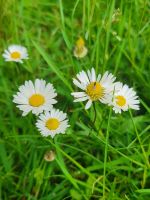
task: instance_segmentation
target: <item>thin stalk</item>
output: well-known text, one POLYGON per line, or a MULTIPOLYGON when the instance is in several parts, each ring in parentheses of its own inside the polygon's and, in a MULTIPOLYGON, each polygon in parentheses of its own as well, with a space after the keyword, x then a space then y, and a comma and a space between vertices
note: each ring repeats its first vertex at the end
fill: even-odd
POLYGON ((107 126, 106 139, 105 148, 104 163, 103 179, 103 199, 105 199, 105 189, 106 185, 105 187, 106 183, 106 167, 107 161, 108 149, 109 137, 109 133, 110 121, 112 112, 112 108, 110 108, 108 120, 107 126))
POLYGON ((142 142, 137 129, 135 123, 133 119, 133 116, 131 110, 129 109, 130 116, 133 124, 133 126, 135 130, 136 135, 140 145, 143 155, 145 159, 145 164, 146 162, 147 167, 150 167, 150 166, 146 153, 144 148, 142 144, 142 142))
POLYGON ((94 114, 93 125, 94 125, 96 120, 97 114, 96 109, 95 102, 93 102, 94 114))
POLYGON ((94 114, 94 118, 92 122, 90 131, 89 136, 94 128, 94 125, 96 120, 97 114, 96 109, 95 102, 93 102, 94 114))

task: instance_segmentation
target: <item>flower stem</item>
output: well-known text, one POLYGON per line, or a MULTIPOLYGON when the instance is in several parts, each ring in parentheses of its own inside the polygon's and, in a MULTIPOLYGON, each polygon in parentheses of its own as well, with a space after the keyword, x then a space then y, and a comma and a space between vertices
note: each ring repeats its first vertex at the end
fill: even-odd
POLYGON ((107 126, 106 139, 105 145, 104 158, 104 163, 103 178, 103 199, 105 199, 105 191, 106 185, 105 187, 106 181, 106 167, 107 161, 108 151, 109 135, 110 121, 112 112, 112 108, 110 108, 108 120, 107 126))
POLYGON ((90 135, 91 134, 93 129, 94 129, 94 125, 96 120, 97 114, 96 109, 95 102, 93 102, 94 114, 94 118, 92 122, 91 123, 91 128, 89 134, 90 135))
POLYGON ((93 102, 94 114, 93 125, 94 125, 96 120, 97 114, 96 109, 95 102, 93 102))
POLYGON ((140 145, 143 155, 145 159, 145 164, 146 162, 147 167, 150 167, 150 163, 149 162, 144 148, 140 137, 136 126, 135 124, 131 110, 129 109, 130 116, 132 121, 132 123, 134 127, 136 135, 140 145))

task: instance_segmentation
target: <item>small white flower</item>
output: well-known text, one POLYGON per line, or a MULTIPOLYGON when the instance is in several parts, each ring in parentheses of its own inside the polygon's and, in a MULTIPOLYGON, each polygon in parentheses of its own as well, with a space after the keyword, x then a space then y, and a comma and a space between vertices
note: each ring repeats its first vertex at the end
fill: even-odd
POLYGON ((26 48, 20 45, 10 45, 7 50, 6 49, 2 55, 5 59, 5 61, 9 61, 7 62, 11 61, 23 63, 22 59, 23 60, 24 59, 28 59, 28 53, 26 48))
POLYGON ((82 90, 85 92, 75 92, 71 93, 75 98, 74 102, 86 101, 86 100, 88 101, 85 107, 85 109, 87 109, 91 107, 93 101, 97 101, 98 100, 103 103, 107 105, 110 101, 111 103, 114 87, 114 83, 113 83, 115 80, 116 79, 111 73, 105 72, 103 76, 102 76, 99 74, 96 79, 96 74, 94 68, 92 68, 90 72, 90 70, 87 71, 87 74, 85 71, 81 71, 81 72, 77 74, 77 79, 73 79, 73 83, 82 90))
POLYGON ((80 37, 76 42, 76 45, 73 52, 75 57, 78 58, 82 58, 86 56, 88 52, 88 50, 85 46, 85 42, 84 42, 83 38, 80 37))
POLYGON ((137 97, 135 90, 134 92, 133 88, 129 88, 126 84, 124 86, 121 82, 117 82, 115 83, 114 96, 111 104, 113 107, 113 111, 114 109, 115 113, 121 113, 121 111, 126 111, 130 108, 132 109, 139 110, 139 103, 140 103, 138 99, 138 95, 137 97))
POLYGON ((37 121, 36 126, 41 133, 42 135, 46 137, 50 135, 53 138, 56 134, 60 134, 60 133, 64 134, 67 128, 68 126, 69 128, 68 122, 67 115, 61 111, 59 110, 53 109, 50 111, 40 115, 38 120, 37 121))
POLYGON ((23 116, 27 115, 31 110, 33 114, 37 115, 43 112, 44 111, 49 111, 57 101, 54 99, 57 95, 57 93, 55 93, 55 90, 52 84, 48 83, 47 85, 45 80, 36 79, 34 84, 30 79, 29 81, 25 81, 25 84, 19 87, 19 92, 15 95, 14 96, 13 102, 19 105, 16 106, 22 111, 23 111, 23 116))

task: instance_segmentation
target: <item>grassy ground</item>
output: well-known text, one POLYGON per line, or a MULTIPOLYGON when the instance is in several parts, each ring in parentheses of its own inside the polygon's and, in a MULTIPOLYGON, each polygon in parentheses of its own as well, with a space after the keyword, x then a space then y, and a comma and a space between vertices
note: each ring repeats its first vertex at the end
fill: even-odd
POLYGON ((24 45, 28 48, 30 59, 25 64, 5 63, 1 56, 0 61, 0 130, 1 134, 0 141, 0 200, 61 200, 65 199, 84 200, 150 200, 150 166, 149 162, 150 148, 150 69, 148 57, 150 53, 149 46, 150 34, 149 23, 149 10, 150 2, 146 0, 57 0, 0 0, 0 54, 9 45, 15 43, 24 45), (93 107, 86 113, 83 105, 79 103, 74 104, 70 92, 75 89, 71 79, 82 69, 89 69, 92 65, 98 73, 102 73, 107 70, 115 74, 118 80, 135 88, 141 100, 140 111, 130 113, 114 114, 104 105, 96 104, 97 115, 96 122, 91 134, 91 123, 94 117, 93 107), (70 125, 66 135, 58 135, 54 141, 49 138, 43 138, 34 126, 35 117, 31 115, 21 118, 21 113, 12 102, 12 96, 17 90, 19 85, 23 84, 25 80, 33 79, 42 78, 54 84, 58 94, 58 108, 68 113, 70 125), (86 45, 89 51, 88 56, 79 61, 73 55, 73 49, 76 39, 80 36, 86 38, 86 45), (43 158, 47 150, 53 150, 56 154, 55 160, 47 163, 43 158), (118 21, 112 22, 112 17, 116 8, 120 8, 121 14, 118 21))

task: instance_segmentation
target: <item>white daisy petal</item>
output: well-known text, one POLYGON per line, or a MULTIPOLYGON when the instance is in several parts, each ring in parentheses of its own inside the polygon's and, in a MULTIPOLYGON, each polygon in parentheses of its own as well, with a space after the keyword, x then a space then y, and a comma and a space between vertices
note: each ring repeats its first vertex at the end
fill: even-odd
POLYGON ((84 80, 80 81, 85 83, 85 84, 89 83, 89 79, 87 73, 84 72, 86 71, 82 71, 81 73, 82 75, 82 79, 84 80))
POLYGON ((86 88, 84 85, 75 79, 73 79, 73 83, 78 87, 83 90, 86 88))
POLYGON ((86 101, 88 99, 89 99, 86 95, 85 97, 77 98, 73 101, 76 102, 86 101))
POLYGON ((101 83, 105 82, 108 76, 108 71, 106 71, 102 77, 101 79, 101 83))
POLYGON ((39 115, 39 119, 37 120, 36 125, 37 129, 40 131, 41 135, 45 137, 50 136, 53 138, 57 134, 64 134, 67 128, 69 127, 68 122, 67 115, 61 111, 53 109, 50 110, 52 111, 46 112, 43 114, 39 115))
POLYGON ((91 83, 92 81, 92 75, 89 69, 87 72, 89 80, 90 80, 91 83))
POLYGON ((92 67, 91 72, 92 77, 91 78, 92 82, 95 82, 96 80, 96 76, 94 68, 93 69, 92 67))
POLYGON ((131 105, 129 106, 131 109, 138 110, 141 108, 137 105, 131 105))
POLYGON ((76 98, 78 98, 82 97, 87 96, 85 92, 75 92, 70 94, 72 95, 76 98))
POLYGON ((41 86, 41 81, 38 79, 36 79, 35 84, 35 89, 36 93, 38 93, 42 90, 40 90, 41 86))
POLYGON ((80 82, 86 84, 90 81, 89 80, 85 72, 83 71, 81 71, 78 75, 77 73, 77 77, 80 82))
POLYGON ((89 100, 86 105, 85 108, 85 109, 89 109, 91 107, 92 103, 92 102, 93 101, 89 100))
POLYGON ((96 81, 99 82, 101 78, 101 74, 99 74, 96 81))

